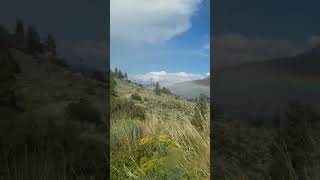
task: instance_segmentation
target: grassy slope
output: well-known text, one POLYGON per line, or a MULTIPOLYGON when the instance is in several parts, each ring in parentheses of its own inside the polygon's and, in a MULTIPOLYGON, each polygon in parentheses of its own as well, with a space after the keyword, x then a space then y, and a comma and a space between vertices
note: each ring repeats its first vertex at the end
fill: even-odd
POLYGON ((196 129, 190 122, 193 116, 195 104, 181 99, 177 99, 172 95, 162 94, 157 96, 153 91, 137 87, 121 80, 117 80, 117 90, 120 97, 130 99, 132 93, 136 92, 144 99, 140 102, 135 100, 136 104, 142 106, 146 109, 147 118, 143 121, 135 120, 113 119, 111 127, 111 140, 112 162, 113 177, 119 179, 125 179, 129 176, 141 179, 182 179, 182 177, 189 177, 192 179, 209 179, 210 155, 209 119, 208 114, 203 124, 205 128, 201 131, 196 129), (157 148, 164 146, 168 148, 164 156, 161 150, 157 150, 150 155, 146 149, 149 145, 157 148), (121 155, 126 154, 124 162, 118 163, 121 155), (167 140, 167 144, 159 142, 162 136, 167 140), (135 123, 136 130, 129 129, 135 123), (144 140, 148 140, 145 145, 140 145, 144 140), (175 148, 169 148, 171 144, 175 144, 175 148), (166 162, 171 159, 175 162, 166 162), (159 157, 153 154, 161 154, 159 157), (124 142, 119 146, 120 142, 124 142))
POLYGON ((105 101, 102 97, 106 97, 106 85, 102 83, 71 72, 64 68, 51 63, 47 58, 41 58, 37 59, 19 52, 16 52, 15 58, 21 68, 22 72, 18 77, 17 88, 24 102, 22 103, 27 105, 26 109, 31 109, 34 111, 43 111, 55 109, 57 111, 61 112, 66 104, 75 100, 79 100, 79 98, 84 98, 89 100, 94 103, 97 108, 100 108, 101 112, 103 112, 106 105, 105 101), (86 88, 90 88, 95 91, 95 95, 90 95, 84 91, 86 88))
POLYGON ((48 57, 40 57, 36 58, 18 51, 14 51, 14 57, 22 71, 18 76, 15 89, 17 96, 17 102, 19 106, 23 107, 24 112, 18 112, 8 116, 10 118, 1 120, 1 125, 4 131, 7 125, 10 125, 11 131, 5 135, 9 144, 2 148, 3 152, 10 151, 14 154, 7 154, 8 157, 17 158, 10 162, 4 159, 6 158, 1 156, 2 164, 8 163, 5 168, 8 170, 8 174, 5 173, 0 176, 6 179, 18 179, 22 177, 32 179, 41 179, 41 177, 48 177, 45 179, 58 179, 62 178, 73 179, 88 179, 90 176, 100 180, 105 174, 102 166, 105 166, 104 157, 104 150, 106 142, 104 125, 95 126, 89 123, 82 123, 78 121, 70 122, 66 115, 65 108, 70 102, 76 102, 81 98, 86 99, 93 104, 95 108, 100 109, 101 115, 105 117, 103 113, 106 107, 106 87, 104 83, 75 74, 66 69, 51 62, 48 57), (22 151, 31 151, 20 154, 20 145, 26 146, 22 151), (40 148, 46 147, 48 142, 50 142, 50 147, 48 151, 40 148), (94 172, 91 163, 96 163, 94 172), (96 152, 89 156, 88 151, 91 147, 90 153, 96 152), (37 153, 30 149, 39 149, 37 153), (93 93, 87 93, 88 88, 93 93), (23 167, 28 163, 28 168, 23 167), (61 157, 64 157, 64 161, 61 161, 61 157), (11 132, 15 136, 10 136, 11 132), (70 167, 74 169, 70 172, 70 167))

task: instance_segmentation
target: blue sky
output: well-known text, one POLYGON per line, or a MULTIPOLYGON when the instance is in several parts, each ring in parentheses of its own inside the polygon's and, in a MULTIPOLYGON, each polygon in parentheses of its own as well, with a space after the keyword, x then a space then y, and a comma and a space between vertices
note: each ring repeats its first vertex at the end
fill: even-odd
POLYGON ((205 77, 210 70, 210 0, 165 0, 161 1, 135 0, 125 0, 120 2, 116 0, 111 0, 111 45, 110 60, 111 68, 118 68, 128 73, 129 77, 142 81, 151 78, 168 83, 174 83, 184 81, 197 79, 205 77))

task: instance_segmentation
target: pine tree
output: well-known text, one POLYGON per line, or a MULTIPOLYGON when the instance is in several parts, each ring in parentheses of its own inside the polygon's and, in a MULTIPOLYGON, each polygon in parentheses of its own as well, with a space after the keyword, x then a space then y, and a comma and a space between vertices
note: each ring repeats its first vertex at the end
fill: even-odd
POLYGON ((41 41, 40 43, 40 38, 38 33, 34 28, 30 27, 29 27, 27 32, 27 36, 26 38, 27 42, 27 46, 28 52, 34 54, 38 52, 41 52, 42 48, 41 41))
POLYGON ((22 20, 18 19, 16 24, 15 35, 14 33, 15 41, 15 47, 19 49, 23 49, 25 47, 24 42, 25 44, 25 34, 24 25, 22 20))
POLYGON ((124 77, 124 76, 121 70, 118 70, 118 77, 119 79, 123 79, 124 77))
POLYGON ((51 55, 54 55, 55 57, 56 53, 56 46, 54 38, 51 34, 49 34, 45 42, 47 50, 53 54, 51 55))
POLYGON ((168 88, 164 87, 162 87, 161 92, 167 94, 172 94, 170 90, 168 88))
POLYGON ((126 72, 124 76, 125 80, 128 80, 128 76, 126 72))
POLYGON ((158 95, 162 94, 161 93, 161 89, 160 86, 158 82, 156 82, 154 92, 158 95))
POLYGON ((116 96, 117 95, 116 88, 117 83, 116 82, 113 75, 111 75, 110 78, 110 90, 111 96, 116 96))

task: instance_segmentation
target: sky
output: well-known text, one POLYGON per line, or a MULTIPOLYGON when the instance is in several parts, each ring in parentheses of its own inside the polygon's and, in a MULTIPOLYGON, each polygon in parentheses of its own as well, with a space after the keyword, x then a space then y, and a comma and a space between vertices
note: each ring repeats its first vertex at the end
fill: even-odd
POLYGON ((320 42, 320 13, 319 9, 320 5, 320 1, 316 0, 303 1, 299 0, 270 0, 266 1, 248 0, 225 0, 221 1, 214 1, 213 7, 213 38, 215 50, 213 67, 222 67, 249 62, 253 62, 266 60, 286 56, 292 56, 312 48, 316 44, 320 42))
POLYGON ((112 70, 116 67, 127 73, 130 79, 144 83, 149 83, 151 79, 160 83, 166 83, 170 84, 174 83, 199 79, 206 77, 210 71, 210 0, 150 0, 110 0, 110 36, 111 40, 110 49, 110 62, 112 70))
POLYGON ((55 37, 59 54, 65 57, 67 61, 73 64, 79 63, 79 60, 82 59, 83 66, 91 67, 99 70, 106 69, 107 59, 106 52, 106 48, 109 43, 106 38, 109 36, 109 29, 107 19, 109 19, 108 5, 106 0, 30 0, 26 1, 16 0, 2 0, 0 4, 0 24, 8 27, 13 30, 17 19, 19 18, 23 20, 26 26, 32 26, 36 28, 43 39, 50 33, 55 37))

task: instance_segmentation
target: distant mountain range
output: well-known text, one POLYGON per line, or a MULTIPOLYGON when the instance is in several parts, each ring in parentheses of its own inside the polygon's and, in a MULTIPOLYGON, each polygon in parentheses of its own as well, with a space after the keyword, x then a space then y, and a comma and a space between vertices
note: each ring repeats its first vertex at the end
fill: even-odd
POLYGON ((210 96, 210 77, 206 77, 206 78, 198 80, 191 81, 173 84, 174 85, 168 85, 167 88, 172 92, 177 95, 188 98, 193 98, 197 97, 202 93, 207 95, 210 96))
POLYGON ((267 117, 278 111, 283 111, 286 107, 289 100, 297 100, 311 105, 315 108, 320 110, 320 50, 318 47, 295 56, 291 57, 287 57, 269 60, 262 62, 243 64, 214 70, 215 77, 213 87, 215 105, 226 112, 252 116, 253 117, 267 117))

